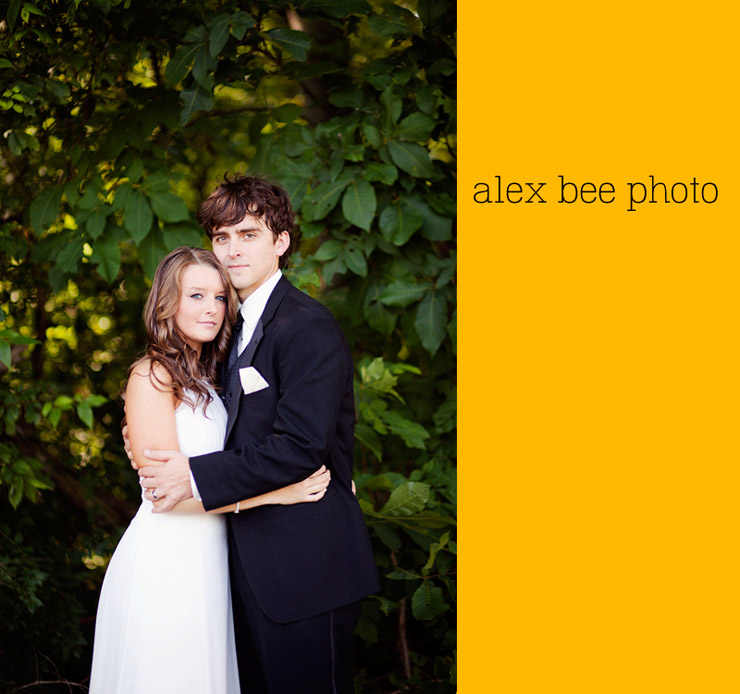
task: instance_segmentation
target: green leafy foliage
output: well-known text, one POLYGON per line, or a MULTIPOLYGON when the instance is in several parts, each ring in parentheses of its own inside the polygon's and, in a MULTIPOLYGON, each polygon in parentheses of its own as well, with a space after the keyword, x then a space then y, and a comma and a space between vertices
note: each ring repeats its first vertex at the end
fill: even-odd
POLYGON ((207 240, 193 222, 197 204, 225 171, 263 172, 280 181, 291 194, 302 239, 292 257, 289 279, 331 307, 348 338, 356 364, 356 480, 383 582, 382 592, 364 602, 357 643, 357 692, 453 692, 456 668, 455 279, 455 14, 450 0, 302 0, 293 4, 223 0, 203 4, 172 1, 133 5, 130 0, 35 2, 10 1, 0 37, 0 109, 3 115, 0 162, 5 173, 0 232, 0 603, 3 616, 0 682, 10 692, 38 678, 84 681, 88 673, 97 593, 108 557, 135 509, 139 492, 119 435, 126 370, 144 344, 141 312, 151 276, 163 255, 179 245, 201 245, 207 240))

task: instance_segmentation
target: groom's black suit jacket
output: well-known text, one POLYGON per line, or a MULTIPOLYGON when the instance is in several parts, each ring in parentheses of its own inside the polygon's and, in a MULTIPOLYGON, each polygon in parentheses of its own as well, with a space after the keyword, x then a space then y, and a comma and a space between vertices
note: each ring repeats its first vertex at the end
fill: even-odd
POLYGON ((358 600, 380 589, 366 525, 358 503, 351 490, 354 438, 353 366, 347 342, 331 312, 320 303, 295 288, 283 276, 273 290, 251 340, 238 359, 235 369, 253 366, 269 384, 267 388, 245 395, 237 376, 232 392, 224 451, 190 458, 190 465, 206 510, 214 509, 300 481, 326 463, 333 478, 324 498, 313 503, 263 506, 229 515, 231 542, 250 587, 264 613, 274 622, 285 623, 308 618, 358 600))

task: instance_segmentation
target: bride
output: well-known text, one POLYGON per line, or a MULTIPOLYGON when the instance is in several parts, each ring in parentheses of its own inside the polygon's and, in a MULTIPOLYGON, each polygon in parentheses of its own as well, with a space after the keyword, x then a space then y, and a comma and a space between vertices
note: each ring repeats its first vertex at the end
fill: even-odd
MULTIPOLYGON (((292 504, 320 500, 329 484, 329 472, 322 468, 302 482, 207 513, 200 502, 190 499, 166 514, 152 514, 152 503, 145 498, 112 557, 103 582, 97 615, 90 687, 90 694, 236 694, 240 692, 232 621, 225 514, 266 504, 292 504)), ((143 314, 148 337, 145 356, 131 366, 125 396, 128 432, 134 460, 139 463, 146 448, 181 450, 189 457, 222 449, 227 413, 214 388, 217 362, 226 356, 237 305, 226 273, 210 250, 182 247, 168 254, 157 268, 143 314)))

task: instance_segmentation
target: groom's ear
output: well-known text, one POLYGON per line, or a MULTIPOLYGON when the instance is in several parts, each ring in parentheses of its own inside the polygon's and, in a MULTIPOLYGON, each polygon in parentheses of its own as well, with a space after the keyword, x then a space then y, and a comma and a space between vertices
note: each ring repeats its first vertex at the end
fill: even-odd
POLYGON ((290 235, 288 231, 281 231, 278 235, 275 241, 276 255, 281 256, 286 252, 290 245, 290 235))

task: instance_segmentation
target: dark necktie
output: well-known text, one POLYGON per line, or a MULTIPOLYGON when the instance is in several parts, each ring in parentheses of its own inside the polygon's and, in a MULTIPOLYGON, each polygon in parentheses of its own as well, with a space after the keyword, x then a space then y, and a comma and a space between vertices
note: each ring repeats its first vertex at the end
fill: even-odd
POLYGON ((237 360, 239 355, 239 345, 241 333, 243 329, 244 319, 240 310, 237 315, 237 320, 232 333, 232 340, 228 357, 227 366, 227 371, 230 371, 237 360))

